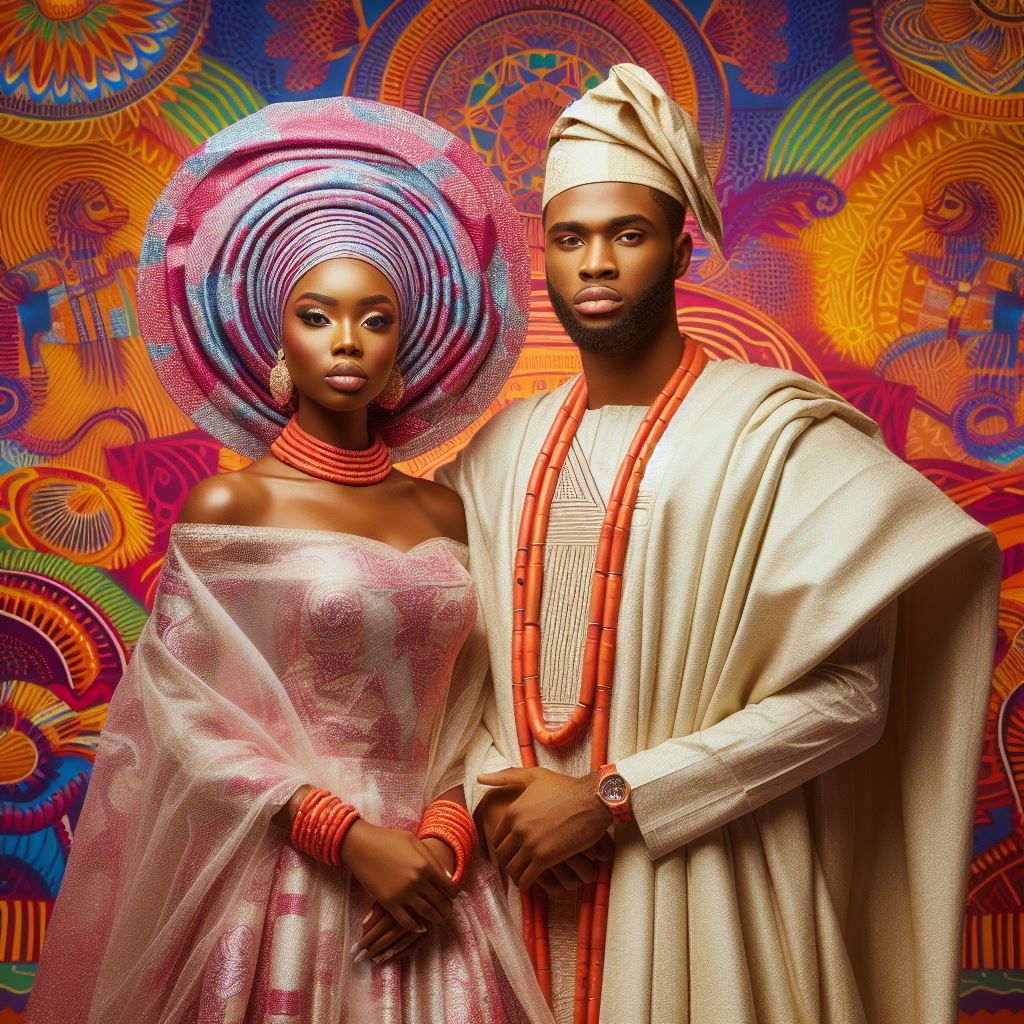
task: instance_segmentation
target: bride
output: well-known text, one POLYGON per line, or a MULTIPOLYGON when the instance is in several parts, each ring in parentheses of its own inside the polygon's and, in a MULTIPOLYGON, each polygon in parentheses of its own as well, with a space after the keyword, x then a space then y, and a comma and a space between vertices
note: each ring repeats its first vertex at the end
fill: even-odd
POLYGON ((448 441, 487 407, 508 375, 525 335, 530 270, 516 215, 497 181, 461 141, 415 115, 367 101, 337 99, 270 106, 211 138, 174 176, 151 214, 140 262, 139 304, 144 336, 165 387, 196 423, 254 462, 243 470, 204 481, 191 493, 171 537, 155 608, 113 701, 29 1008, 31 1022, 406 1022, 550 1021, 492 867, 473 853, 477 834, 462 799, 462 752, 479 718, 487 665, 475 592, 466 568, 465 526, 460 500, 444 487, 403 475, 391 465, 448 441))

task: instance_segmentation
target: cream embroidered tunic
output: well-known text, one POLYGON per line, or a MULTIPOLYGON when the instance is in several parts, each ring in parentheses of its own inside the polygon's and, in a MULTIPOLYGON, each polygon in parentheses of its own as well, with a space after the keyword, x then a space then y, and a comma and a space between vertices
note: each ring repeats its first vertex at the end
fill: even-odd
MULTIPOLYGON (((878 738, 884 718, 896 621, 894 603, 879 613, 803 680, 699 734, 693 734, 677 747, 666 775, 659 774, 660 764, 646 765, 643 753, 623 760, 618 766, 632 786, 634 815, 638 825, 668 817, 676 820, 677 837, 683 843, 731 819, 746 800, 756 807, 786 792, 798 782, 837 765, 878 738)), ((578 701, 589 606, 590 590, 602 522, 618 468, 646 411, 645 407, 609 406, 585 412, 551 504, 541 615, 541 688, 548 727, 561 726, 578 701)), ((557 1024, 572 1024, 577 950, 578 898, 549 902, 549 937, 551 941, 554 1007, 557 1024)), ((590 731, 567 751, 537 747, 540 766, 578 777, 590 771, 590 731)), ((646 531, 651 510, 650 486, 639 492, 632 530, 646 531)), ((511 904, 519 907, 513 886, 511 904)), ((646 479, 659 472, 657 462, 646 479)))

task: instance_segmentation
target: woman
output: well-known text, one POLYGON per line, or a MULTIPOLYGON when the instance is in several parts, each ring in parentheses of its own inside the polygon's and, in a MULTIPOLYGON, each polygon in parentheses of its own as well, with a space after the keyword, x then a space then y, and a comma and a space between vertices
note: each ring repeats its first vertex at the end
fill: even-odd
POLYGON ((341 99, 270 106, 215 136, 179 169, 155 207, 144 240, 139 279, 140 319, 161 380, 195 422, 255 462, 242 471, 206 481, 192 492, 173 531, 156 605, 113 702, 29 1009, 30 1021, 148 1022, 543 1021, 549 1018, 491 868, 471 852, 476 833, 462 805, 461 753, 480 713, 486 661, 465 554, 462 507, 452 492, 394 471, 391 458, 409 458, 450 439, 490 404, 510 370, 524 337, 529 271, 516 215, 498 183, 463 142, 417 116, 370 102, 341 99))

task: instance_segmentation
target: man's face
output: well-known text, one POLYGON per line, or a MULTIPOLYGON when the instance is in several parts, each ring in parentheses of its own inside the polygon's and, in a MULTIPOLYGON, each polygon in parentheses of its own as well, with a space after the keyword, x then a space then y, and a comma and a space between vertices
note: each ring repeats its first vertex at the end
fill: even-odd
POLYGON ((577 186, 554 197, 545 209, 545 253, 548 291, 553 307, 569 337, 585 352, 608 353, 623 351, 643 342, 669 321, 675 322, 674 280, 688 265, 691 243, 688 235, 672 238, 666 216, 647 186, 630 183, 604 182, 577 186))

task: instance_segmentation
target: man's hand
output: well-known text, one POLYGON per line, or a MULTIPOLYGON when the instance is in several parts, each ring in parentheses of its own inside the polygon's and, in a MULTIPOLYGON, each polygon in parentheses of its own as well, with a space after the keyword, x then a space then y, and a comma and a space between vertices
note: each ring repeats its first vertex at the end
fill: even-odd
MULTIPOLYGON (((611 813, 597 796, 597 772, 577 780, 543 768, 514 768, 478 776, 478 783, 517 793, 489 838, 497 863, 521 889, 527 889, 558 864, 566 869, 545 877, 548 886, 564 888, 576 878, 588 882, 590 871, 575 857, 594 849, 612 822, 611 813)), ((497 799, 508 794, 499 791, 485 800, 497 799)))
MULTIPOLYGON (((495 787, 485 792, 477 807, 476 822, 486 844, 488 852, 493 855, 497 844, 495 837, 508 809, 520 794, 520 789, 509 787, 495 787)), ((493 776, 481 776, 481 778, 493 776)))
MULTIPOLYGON (((595 845, 542 872, 536 883, 551 896, 564 897, 584 885, 596 881, 599 861, 611 860, 614 852, 614 844, 609 834, 603 833, 595 845)), ((519 787, 494 787, 487 792, 478 805, 476 816, 478 827, 486 842, 489 854, 494 858, 496 845, 495 837, 508 809, 521 793, 519 787)), ((503 884, 507 876, 502 868, 503 884)))

